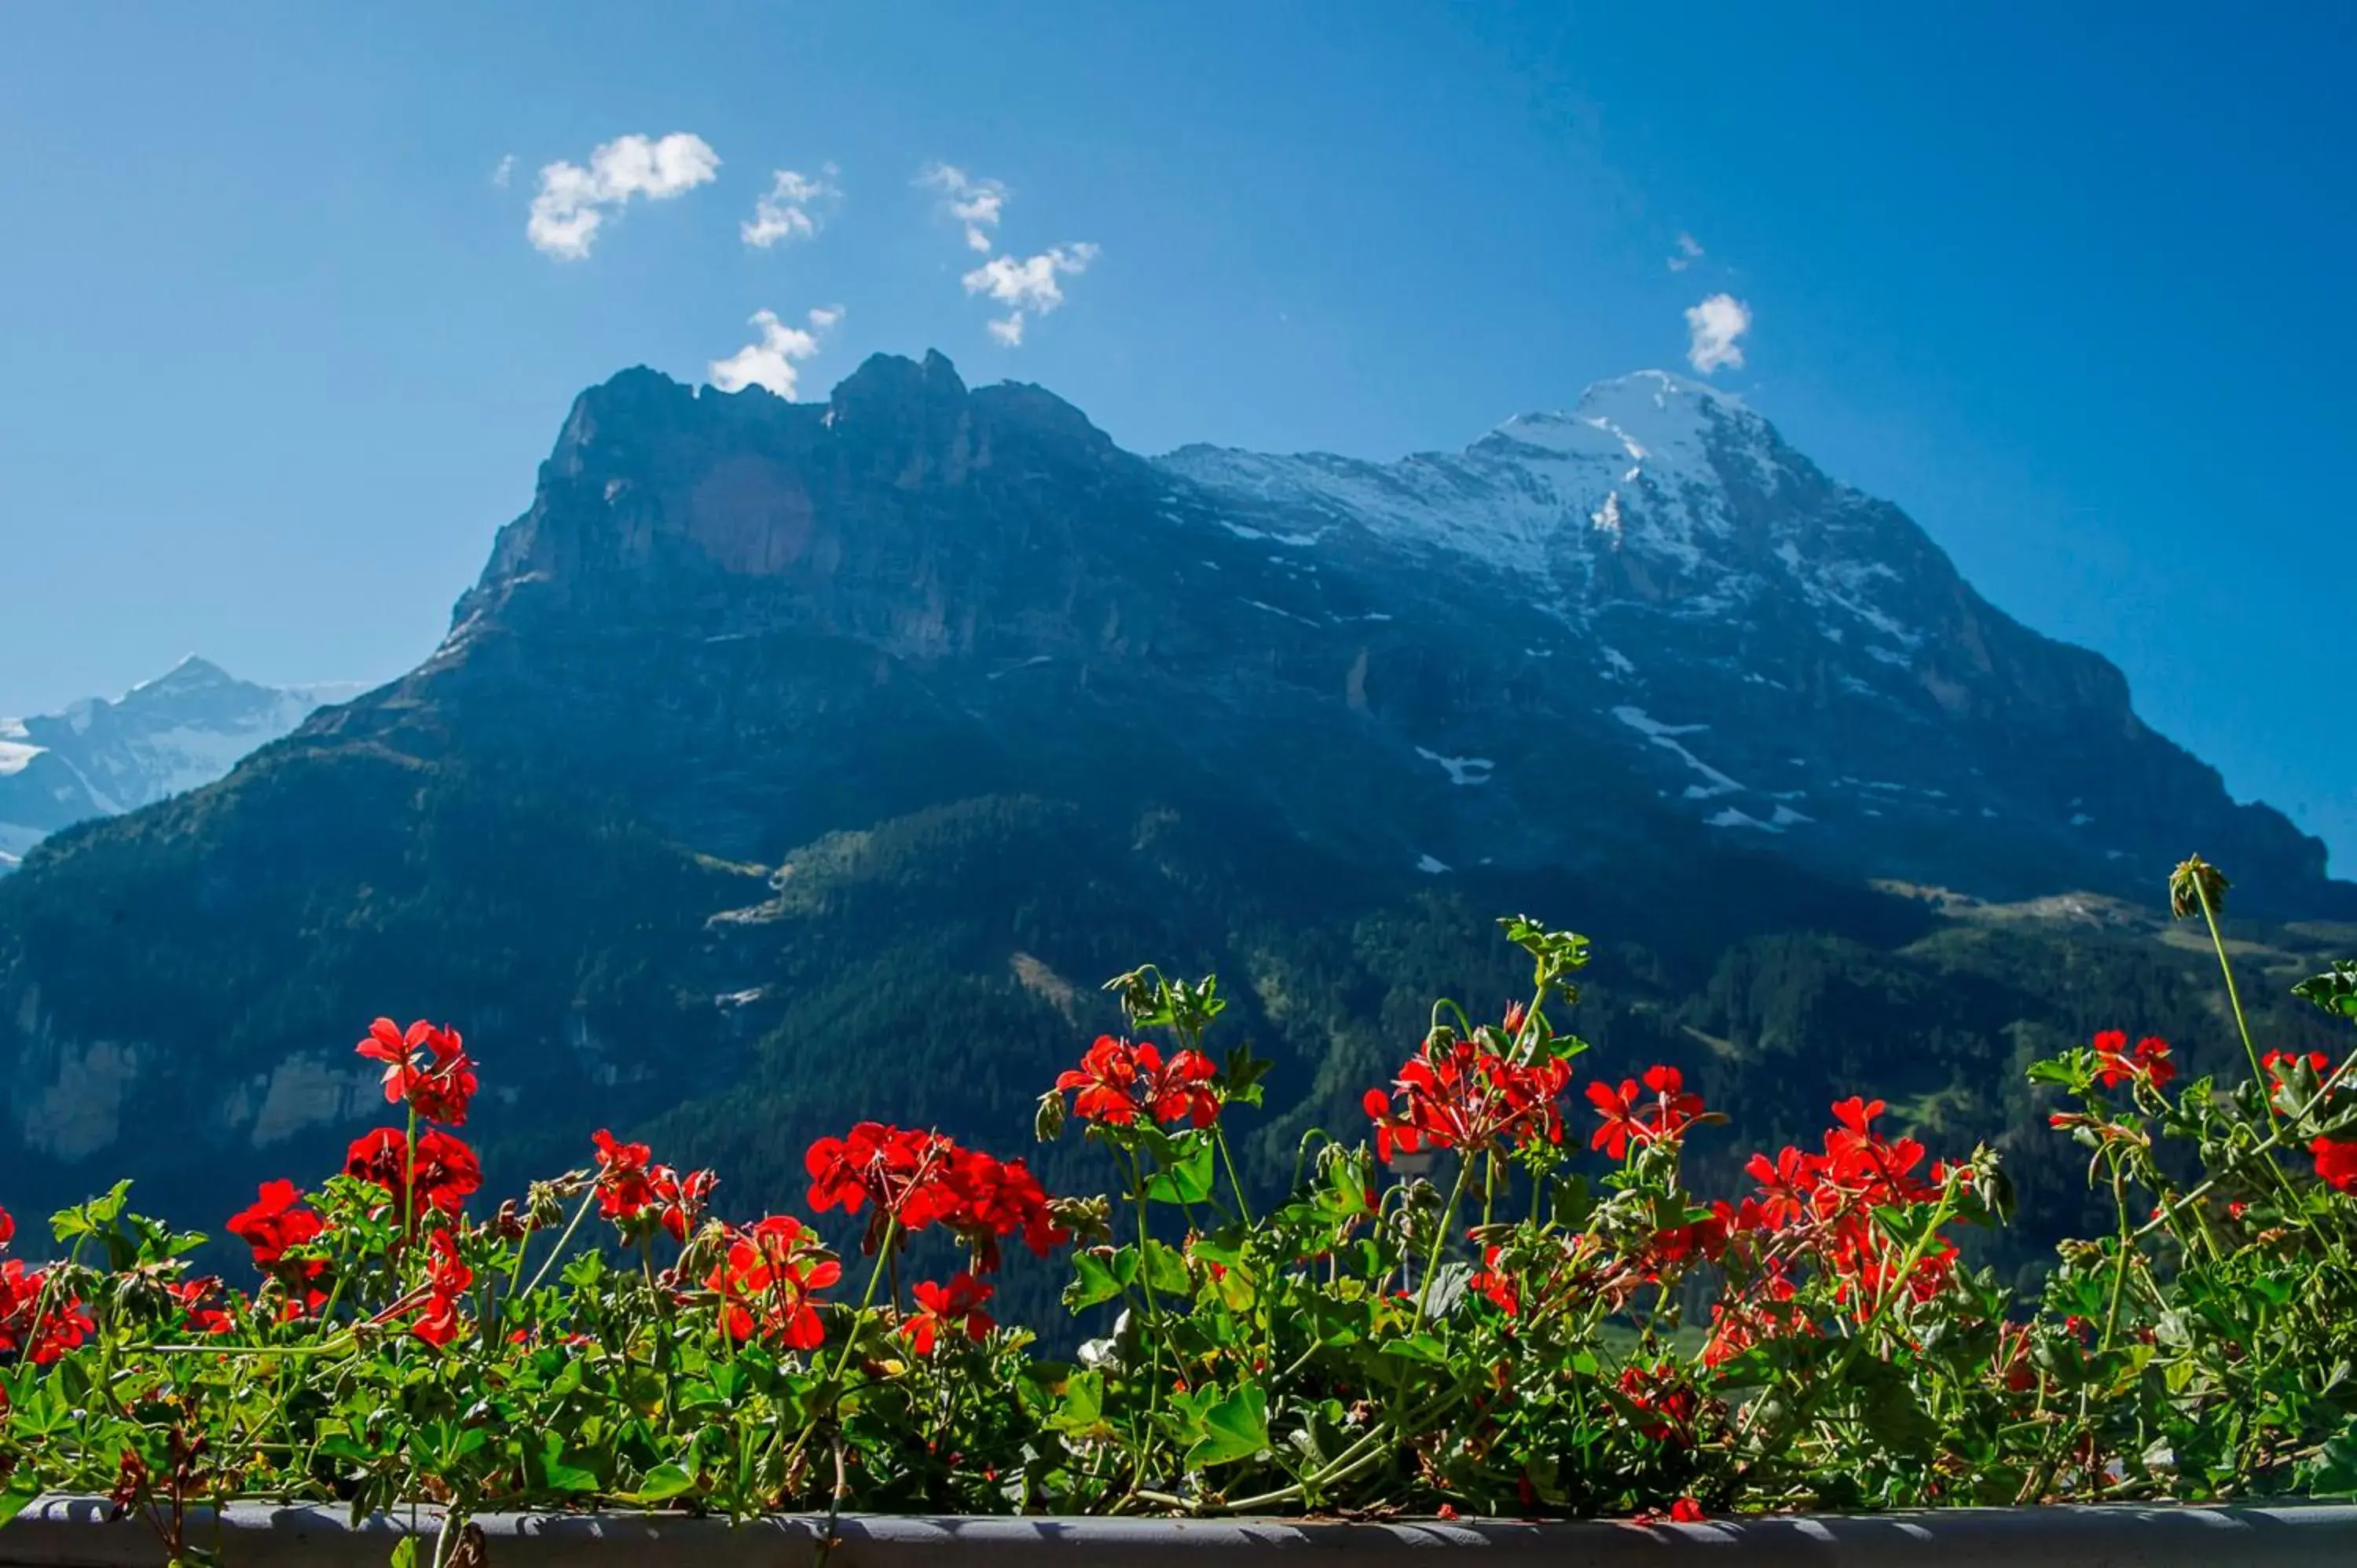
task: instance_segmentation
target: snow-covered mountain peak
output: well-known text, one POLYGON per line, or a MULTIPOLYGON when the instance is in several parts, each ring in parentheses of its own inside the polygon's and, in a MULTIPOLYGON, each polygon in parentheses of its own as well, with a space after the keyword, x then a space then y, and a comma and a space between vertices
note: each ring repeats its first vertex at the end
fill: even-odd
POLYGON ((164 674, 134 686, 119 699, 82 698, 53 714, 0 720, 0 874, 5 874, 35 842, 58 829, 89 818, 116 814, 213 781, 253 750, 293 731, 313 710, 359 695, 357 683, 280 689, 241 681, 208 660, 190 654, 164 674))
POLYGON ((131 686, 122 701, 125 703, 143 698, 152 699, 195 692, 210 691, 240 684, 232 676, 217 665, 194 653, 185 656, 164 674, 131 686))

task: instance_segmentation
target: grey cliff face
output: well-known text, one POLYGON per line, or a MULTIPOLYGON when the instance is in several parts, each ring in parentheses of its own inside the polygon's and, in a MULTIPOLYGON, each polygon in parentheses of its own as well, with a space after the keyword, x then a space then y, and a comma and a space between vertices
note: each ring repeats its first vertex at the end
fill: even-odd
POLYGON ((1000 786, 1148 757, 1378 865, 1547 865, 1676 824, 1842 872, 1907 877, 1992 896, 2148 887, 2190 844, 2238 862, 2289 900, 2338 908, 2347 889, 2323 879, 2323 848, 2270 809, 2233 804, 2214 772, 2139 722, 2119 671, 2098 655, 2041 638, 1985 602, 1901 511, 1828 478, 1738 401, 1658 371, 1599 384, 1571 412, 1515 418, 1463 451, 1386 464, 1188 447, 1154 462, 1122 452, 1068 404, 1034 386, 967 389, 940 355, 869 360, 823 405, 689 389, 647 371, 628 371, 577 401, 528 513, 506 529, 443 649, 389 701, 331 722, 427 749, 446 744, 579 757, 713 852, 757 857, 911 793, 909 757, 933 752, 1000 786))

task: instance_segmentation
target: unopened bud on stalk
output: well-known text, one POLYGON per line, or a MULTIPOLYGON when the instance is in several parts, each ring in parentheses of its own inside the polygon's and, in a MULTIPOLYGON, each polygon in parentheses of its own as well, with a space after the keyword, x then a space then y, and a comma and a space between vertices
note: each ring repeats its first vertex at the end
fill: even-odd
POLYGON ((2175 868, 2169 881, 2172 917, 2182 920, 2201 913, 2205 905, 2212 915, 2222 914, 2224 894, 2231 884, 2220 869, 2196 855, 2189 857, 2175 868))
POLYGON ((550 1228, 561 1222, 563 1216, 563 1199, 552 1183, 540 1181, 530 1184, 527 1195, 527 1215, 533 1230, 550 1228))

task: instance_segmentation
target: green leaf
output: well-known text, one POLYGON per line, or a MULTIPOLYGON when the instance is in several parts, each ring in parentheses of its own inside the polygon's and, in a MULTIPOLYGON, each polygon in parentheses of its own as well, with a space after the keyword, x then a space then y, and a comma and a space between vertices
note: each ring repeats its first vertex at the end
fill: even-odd
POLYGON ((2316 1458, 2299 1467, 2298 1477, 2300 1489, 2312 1498, 2357 1497, 2357 1418, 2352 1418, 2341 1433, 2326 1442, 2316 1458))
POLYGON ((1859 1386, 1859 1414, 1864 1425, 1876 1441, 1895 1454, 1909 1456, 1927 1455, 1939 1437, 1940 1427, 1918 1400, 1903 1370, 1889 1362, 1865 1359, 1857 1363, 1851 1376, 1859 1386))
POLYGON ((1189 1450, 1185 1462, 1189 1470, 1253 1457, 1269 1449, 1265 1391, 1257 1383, 1247 1383, 1202 1412, 1201 1434, 1189 1450))
POLYGON ((568 1462, 564 1458, 565 1442, 563 1435, 554 1432, 544 1432, 540 1438, 540 1459, 546 1484, 551 1489, 576 1492, 594 1492, 599 1488, 600 1481, 595 1471, 568 1462))
POLYGON ((1446 1351, 1440 1341, 1429 1333, 1420 1332, 1388 1341, 1381 1347, 1380 1354, 1436 1365, 1445 1365, 1448 1359, 1446 1351))
POLYGON ((52 1216, 51 1226, 54 1238, 60 1242, 95 1235, 113 1223, 121 1215, 132 1183, 126 1179, 116 1182, 107 1194, 91 1199, 76 1208, 59 1211, 52 1216))
POLYGON ((0 1526, 5 1526, 41 1494, 41 1486, 38 1476, 30 1466, 22 1466, 14 1474, 6 1489, 0 1492, 0 1526))
POLYGON ((1573 1175, 1554 1178, 1550 1190, 1551 1218, 1557 1226, 1573 1230, 1581 1230, 1595 1208, 1595 1197, 1584 1176, 1573 1175))
POLYGON ((680 1464, 664 1462, 649 1471, 637 1491, 619 1495, 619 1501, 643 1505, 665 1501, 694 1490, 698 1484, 696 1476, 680 1464))
POLYGON ((1090 1434, 1103 1425, 1104 1390, 1103 1374, 1093 1369, 1074 1373, 1065 1383, 1061 1401, 1057 1408, 1046 1420, 1050 1428, 1077 1435, 1090 1434))
POLYGON ((1063 1299, 1068 1307, 1075 1311, 1117 1297, 1135 1280, 1139 1260, 1135 1250, 1126 1247, 1109 1254, 1079 1251, 1071 1256, 1075 1277, 1066 1289, 1063 1299))
POLYGON ((2294 993, 2324 1010, 2357 1021, 2357 963, 2337 960, 2328 972, 2301 983, 2292 988, 2294 993))
POLYGON ((1193 1284, 1184 1256, 1176 1249, 1157 1241, 1148 1241, 1146 1245, 1146 1276, 1153 1290, 1165 1298, 1183 1298, 1192 1294, 1193 1284))
POLYGON ((1185 1150, 1167 1169, 1156 1173, 1146 1183, 1146 1197, 1152 1201, 1178 1204, 1201 1203, 1209 1197, 1215 1181, 1216 1147, 1207 1133, 1192 1133, 1172 1142, 1185 1150))
POLYGON ((416 1536, 404 1536, 395 1543, 391 1555, 389 1568, 415 1568, 418 1545, 416 1536))
POLYGON ((1254 1056, 1249 1043, 1233 1047, 1228 1054, 1222 1082, 1222 1095, 1228 1103, 1259 1106, 1262 1102, 1264 1091, 1260 1081, 1275 1065, 1270 1060, 1254 1056))

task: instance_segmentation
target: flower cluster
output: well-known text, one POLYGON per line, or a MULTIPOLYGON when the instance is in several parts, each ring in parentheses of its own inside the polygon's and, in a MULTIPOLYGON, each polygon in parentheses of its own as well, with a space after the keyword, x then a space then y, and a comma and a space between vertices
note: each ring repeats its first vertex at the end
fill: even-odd
POLYGON ((596 1187, 600 1215, 616 1223, 627 1240, 647 1235, 651 1225, 683 1244, 702 1222, 718 1179, 711 1170, 698 1170, 683 1176, 670 1165, 652 1164, 649 1144, 618 1141, 608 1129, 598 1129, 593 1135, 598 1169, 596 1187))
POLYGON ((926 1281, 918 1283, 912 1291, 920 1309, 902 1321, 901 1331, 917 1355, 931 1355, 940 1337, 961 1332, 973 1341, 984 1340, 996 1325, 982 1306, 994 1294, 994 1287, 968 1272, 960 1272, 945 1284, 926 1281))
POLYGON ((383 1188, 414 1225, 426 1210, 456 1215, 468 1197, 480 1188, 482 1176, 479 1164, 471 1147, 438 1129, 430 1129, 412 1140, 399 1129, 386 1128, 374 1131, 353 1142, 347 1154, 344 1174, 383 1188))
POLYGON ((1636 1079, 1623 1079, 1617 1089, 1601 1081, 1590 1082, 1584 1090, 1602 1122, 1592 1135, 1591 1145, 1616 1160, 1623 1158, 1630 1146, 1677 1141, 1705 1112, 1702 1100, 1684 1090, 1682 1072, 1674 1067, 1655 1065, 1643 1073, 1641 1094, 1636 1079))
POLYGON ((2108 1088, 2126 1082, 2147 1085, 2158 1090, 2174 1079, 2176 1069, 2168 1041, 2155 1036, 2141 1037, 2131 1051, 2125 1031, 2100 1032, 2094 1038, 2093 1047, 2102 1086, 2108 1088))
POLYGON ((847 1215, 873 1208, 864 1248, 873 1254, 889 1229, 900 1240, 935 1225, 950 1230, 969 1247, 977 1267, 986 1272, 998 1267, 1000 1239, 1017 1236, 1035 1255, 1043 1256, 1070 1238, 1052 1218, 1046 1191, 1020 1158, 1006 1161, 960 1145, 942 1133, 863 1121, 840 1138, 821 1138, 806 1151, 805 1168, 812 1180, 807 1200, 818 1213, 839 1208, 847 1215))
POLYGON ((261 1184, 255 1203, 230 1218, 225 1229, 250 1247, 257 1270, 278 1282, 286 1292, 285 1311, 289 1316, 317 1311, 328 1299, 329 1260, 307 1251, 324 1232, 325 1222, 317 1213, 304 1206, 303 1196, 292 1181, 282 1178, 261 1184))
POLYGON ((734 1341, 757 1338, 793 1350, 814 1350, 824 1342, 824 1328, 816 1310, 817 1293, 840 1282, 841 1264, 824 1251, 814 1232, 791 1216, 769 1216, 746 1227, 727 1230, 725 1253, 705 1282, 719 1296, 721 1330, 734 1341))
POLYGON ((1563 1131, 1558 1098, 1570 1080, 1569 1064, 1555 1056, 1523 1063, 1496 1049, 1485 1036, 1473 1038, 1434 1039, 1402 1067, 1390 1090, 1371 1089, 1362 1096, 1362 1106, 1373 1123, 1378 1157, 1388 1162, 1396 1155, 1452 1149, 1468 1157, 1534 1142, 1560 1144, 1563 1131))
POLYGON ((414 1337, 439 1349, 457 1337, 465 1326, 458 1309, 474 1281, 474 1273, 460 1256, 457 1236, 452 1230, 443 1229, 433 1231, 428 1247, 427 1276, 422 1307, 410 1330, 414 1337))
POLYGON ((462 1037, 457 1030, 418 1020, 404 1032, 389 1018, 380 1017, 371 1024, 368 1036, 354 1048, 361 1057, 386 1064, 382 1080, 387 1104, 405 1102, 422 1118, 453 1127, 463 1125, 478 1084, 475 1064, 464 1050, 462 1037))
POLYGON ((1156 1045, 1100 1035, 1085 1053, 1079 1067, 1060 1074, 1054 1087, 1059 1093, 1077 1090, 1071 1112, 1086 1122, 1123 1128, 1146 1119, 1163 1123, 1184 1122, 1197 1130, 1213 1125, 1220 1113, 1216 1065, 1201 1053, 1183 1048, 1165 1060, 1156 1045))
MULTIPOLYGON (((79 1298, 52 1291, 49 1270, 27 1270, 20 1259, 0 1259, 0 1359, 21 1358, 37 1365, 49 1365, 81 1344, 93 1329, 93 1320, 79 1298)), ((15 1236, 15 1221, 5 1208, 0 1208, 0 1251, 5 1251, 15 1236)), ((0 1386, 0 1414, 8 1409, 6 1390, 0 1386)))

